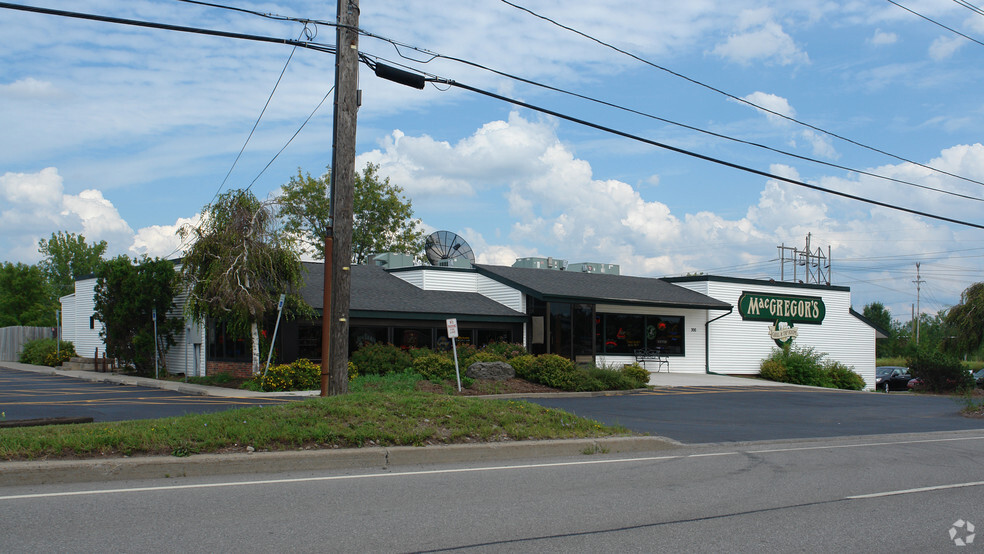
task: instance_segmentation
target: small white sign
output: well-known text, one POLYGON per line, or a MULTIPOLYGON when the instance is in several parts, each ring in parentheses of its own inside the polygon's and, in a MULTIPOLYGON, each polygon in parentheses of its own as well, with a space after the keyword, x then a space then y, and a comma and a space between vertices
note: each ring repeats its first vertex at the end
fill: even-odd
POLYGON ((447 336, 450 338, 458 338, 458 327, 457 322, 455 318, 451 318, 446 320, 447 326, 447 336))

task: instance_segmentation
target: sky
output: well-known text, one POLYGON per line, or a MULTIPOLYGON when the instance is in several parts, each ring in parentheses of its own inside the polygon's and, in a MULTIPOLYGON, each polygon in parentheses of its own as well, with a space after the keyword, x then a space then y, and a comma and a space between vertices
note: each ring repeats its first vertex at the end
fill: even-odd
MULTIPOLYGON (((830 252, 831 284, 851 287, 853 308, 880 301, 901 321, 908 321, 917 300, 916 263, 920 263, 919 310, 932 315, 953 305, 984 268, 984 202, 984 96, 984 16, 950 0, 898 0, 924 19, 887 1, 713 0, 666 1, 503 0, 362 0, 360 52, 377 62, 402 65, 651 141, 758 171, 746 172, 548 115, 463 89, 431 84, 420 90, 383 80, 366 67, 361 69, 356 168, 373 162, 409 199, 425 230, 451 230, 469 241, 480 263, 508 265, 521 256, 619 264, 622 274, 658 277, 697 274, 780 280, 779 246, 830 252), (784 182, 768 174, 972 225, 942 221, 784 182), (580 96, 566 94, 446 58, 456 58, 580 96)), ((218 192, 249 187, 259 197, 271 199, 298 170, 320 176, 331 161, 334 55, 303 48, 0 9, 0 261, 37 263, 39 240, 61 230, 108 242, 108 255, 180 257, 179 226, 193 224, 218 192)), ((333 45, 336 31, 329 25, 299 23, 171 0, 16 0, 23 5, 333 45)), ((335 21, 335 2, 229 0, 226 5, 295 18, 335 21)))

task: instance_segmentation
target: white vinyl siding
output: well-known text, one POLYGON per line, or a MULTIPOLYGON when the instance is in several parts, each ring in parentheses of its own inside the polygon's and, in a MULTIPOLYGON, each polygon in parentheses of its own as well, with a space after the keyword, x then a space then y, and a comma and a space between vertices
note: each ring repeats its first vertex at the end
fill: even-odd
POLYGON ((94 291, 96 283, 96 278, 75 281, 75 316, 75 336, 73 342, 77 354, 81 357, 91 358, 95 356, 97 348, 100 359, 105 352, 105 345, 99 333, 104 329, 103 323, 95 319, 92 323, 94 328, 90 328, 90 319, 94 314, 94 291))
MULTIPOLYGON (((669 371, 676 373, 705 373, 705 344, 704 325, 707 319, 707 311, 686 309, 597 304, 595 309, 598 314, 607 313, 678 316, 684 316, 684 356, 669 356, 669 371)), ((631 355, 610 355, 599 354, 596 359, 600 365, 613 365, 618 366, 634 363, 636 359, 631 355)), ((654 364, 647 369, 655 370, 654 364)))
POLYGON ((519 291, 499 282, 474 272, 443 270, 439 268, 429 268, 423 266, 413 271, 396 271, 391 274, 424 290, 478 293, 486 297, 518 312, 525 313, 525 295, 519 291))
MULTIPOLYGON (((770 286, 766 283, 711 281, 679 282, 675 284, 732 304, 736 308, 732 313, 710 324, 710 370, 715 373, 738 374, 758 374, 761 363, 777 346, 768 334, 770 322, 743 320, 737 310, 738 300, 743 291, 775 295, 817 296, 822 298, 826 309, 822 325, 796 324, 798 335, 793 342, 794 346, 814 348, 817 352, 828 354, 826 359, 841 362, 862 376, 870 389, 874 384, 875 352, 875 330, 850 313, 850 292, 843 290, 803 287, 770 286)), ((717 316, 711 311, 711 319, 717 316)))
POLYGON ((61 306, 61 340, 75 343, 77 321, 76 316, 75 293, 64 296, 59 299, 61 306))

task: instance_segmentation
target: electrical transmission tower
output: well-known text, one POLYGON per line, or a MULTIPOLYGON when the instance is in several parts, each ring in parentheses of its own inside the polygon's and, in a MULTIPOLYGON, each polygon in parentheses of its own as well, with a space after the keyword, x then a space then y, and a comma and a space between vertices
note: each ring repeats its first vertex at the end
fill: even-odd
POLYGON ((786 247, 784 244, 778 247, 780 255, 780 281, 796 282, 810 284, 823 284, 829 286, 831 282, 831 260, 829 244, 826 255, 819 246, 814 253, 811 249, 810 245, 812 233, 807 233, 805 249, 800 250, 795 247, 786 247), (787 273, 787 265, 791 265, 792 271, 787 273))

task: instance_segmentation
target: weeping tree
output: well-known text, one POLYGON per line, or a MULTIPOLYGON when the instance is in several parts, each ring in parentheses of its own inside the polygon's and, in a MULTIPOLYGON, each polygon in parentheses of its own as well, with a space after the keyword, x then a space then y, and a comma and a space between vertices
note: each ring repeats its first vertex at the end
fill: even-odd
POLYGON ((296 313, 303 311, 306 306, 292 290, 298 290, 302 282, 302 267, 297 249, 279 227, 272 202, 260 202, 249 190, 230 190, 204 208, 200 225, 182 227, 178 232, 183 241, 192 241, 182 261, 182 273, 189 283, 189 297, 186 307, 187 313, 198 321, 211 318, 223 321, 232 332, 244 337, 248 332, 252 345, 252 368, 255 375, 259 370, 259 325, 265 313, 275 308, 281 294, 288 293, 288 309, 296 313))
POLYGON ((944 319, 947 326, 947 336, 944 342, 944 349, 951 353, 959 355, 978 352, 984 342, 984 281, 973 284, 962 292, 960 302, 947 311, 944 319))

